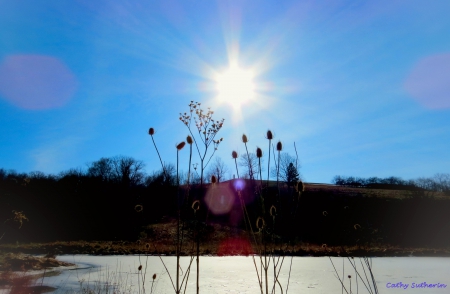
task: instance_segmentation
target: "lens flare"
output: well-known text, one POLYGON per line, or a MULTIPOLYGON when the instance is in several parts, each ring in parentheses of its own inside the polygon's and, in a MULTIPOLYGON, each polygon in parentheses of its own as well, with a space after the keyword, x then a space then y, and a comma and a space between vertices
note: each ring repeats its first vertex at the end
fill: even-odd
POLYGON ((33 110, 40 110, 57 108, 66 105, 75 93, 77 86, 77 82, 75 77, 71 71, 63 62, 56 58, 51 56, 37 55, 11 55, 4 58, 0 65, 0 95, 14 105, 24 109, 33 110))
POLYGON ((205 202, 208 207, 213 214, 217 215, 221 215, 229 213, 232 209, 234 204, 235 198, 234 194, 227 186, 223 185, 218 186, 214 187, 211 186, 208 190, 205 198, 205 202))

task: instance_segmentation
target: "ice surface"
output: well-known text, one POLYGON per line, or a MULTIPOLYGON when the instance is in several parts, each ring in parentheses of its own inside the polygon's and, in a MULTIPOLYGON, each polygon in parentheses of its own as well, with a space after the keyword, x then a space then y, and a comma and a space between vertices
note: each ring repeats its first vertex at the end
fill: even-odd
MULTIPOLYGON (((152 286, 152 277, 156 272, 157 276, 153 284, 153 293, 175 293, 169 277, 159 257, 155 256, 108 256, 64 255, 57 258, 61 260, 78 264, 77 270, 65 270, 58 276, 45 278, 44 284, 58 287, 57 293, 68 293, 69 289, 78 290, 89 287, 95 289, 108 286, 111 291, 115 290, 121 293, 139 293, 138 284, 142 287, 143 277, 145 272, 145 293, 150 293, 152 286), (139 265, 143 266, 142 271, 138 272, 139 265)), ((450 258, 414 257, 386 257, 381 258, 372 258, 372 268, 378 289, 380 293, 450 293, 450 258), (434 288, 412 288, 413 284, 418 285, 424 282, 428 285, 437 284, 434 288)), ((252 257, 237 256, 231 257, 208 257, 200 257, 200 290, 201 294, 220 293, 260 293, 258 279, 252 257)), ((341 286, 329 257, 293 257, 288 293, 341 293, 341 286)), ((333 257, 332 260, 340 276, 344 276, 344 284, 350 294, 350 282, 347 275, 351 275, 351 293, 369 293, 365 288, 362 280, 358 277, 358 286, 355 272, 348 259, 344 258, 333 257)), ((291 257, 286 257, 278 261, 283 263, 279 277, 279 281, 285 294, 287 287, 291 257)), ((195 258, 192 265, 187 285, 186 293, 195 293, 196 273, 195 258)), ((163 260, 175 283, 176 257, 162 256, 163 260)), ((181 274, 185 273, 190 261, 190 257, 181 257, 181 274)), ((359 257, 354 260, 358 271, 365 281, 365 275, 359 257)), ((269 267, 269 284, 273 286, 273 259, 269 267)), ((259 269, 260 262, 258 257, 254 257, 259 269)), ((278 285, 275 293, 281 293, 278 285)))

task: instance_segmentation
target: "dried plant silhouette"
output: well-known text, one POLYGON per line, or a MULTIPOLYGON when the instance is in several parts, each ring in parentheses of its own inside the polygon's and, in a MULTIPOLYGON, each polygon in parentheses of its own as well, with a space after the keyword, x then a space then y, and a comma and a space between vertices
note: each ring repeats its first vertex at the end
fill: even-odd
MULTIPOLYGON (((177 152, 176 178, 177 192, 177 197, 176 201, 177 207, 176 250, 177 261, 175 283, 173 281, 169 271, 167 271, 172 282, 175 293, 181 293, 182 289, 186 289, 194 256, 192 253, 189 265, 184 273, 180 282, 180 257, 182 253, 183 242, 185 237, 184 232, 186 225, 187 219, 182 217, 188 213, 184 211, 189 208, 193 209, 195 224, 190 233, 195 247, 196 267, 196 293, 200 292, 199 282, 200 272, 200 249, 201 229, 199 226, 199 219, 200 209, 208 206, 201 203, 204 195, 200 195, 199 199, 194 199, 191 206, 188 201, 192 201, 190 196, 191 182, 192 151, 194 145, 200 162, 200 185, 199 190, 204 194, 204 176, 205 170, 224 138, 216 139, 216 136, 223 126, 224 119, 216 120, 213 117, 214 112, 210 108, 206 111, 201 108, 201 103, 197 102, 191 101, 188 112, 180 113, 179 119, 187 128, 189 132, 186 141, 189 146, 189 160, 186 186, 183 190, 185 194, 182 198, 180 194, 179 161, 179 153, 187 143, 183 141, 176 146, 177 152)), ((163 169, 165 174, 164 165, 153 137, 155 132, 154 128, 150 128, 149 132, 161 163, 163 169)), ((214 175, 210 178, 213 185, 215 183, 216 177, 214 175)), ((207 219, 209 212, 209 206, 206 215, 207 219)), ((197 172, 197 166, 193 167, 197 172)))
MULTIPOLYGON (((267 130, 265 137, 269 142, 268 146, 267 179, 263 181, 262 170, 263 149, 257 147, 253 155, 256 162, 256 166, 250 162, 251 155, 248 150, 249 139, 245 133, 241 138, 247 152, 243 156, 247 173, 243 177, 249 179, 248 186, 245 191, 240 185, 235 186, 235 190, 241 211, 244 226, 256 255, 251 255, 254 266, 259 287, 261 294, 278 293, 288 293, 293 259, 291 254, 288 279, 286 286, 282 285, 279 279, 286 255, 293 251, 294 239, 290 239, 286 242, 280 242, 280 234, 284 229, 279 225, 294 224, 299 208, 300 199, 305 189, 303 182, 299 180, 298 168, 298 154, 294 143, 296 154, 295 167, 290 156, 284 154, 285 159, 282 163, 282 156, 283 145, 281 141, 276 142, 276 147, 271 145, 274 138, 272 131, 267 130), (284 169, 283 182, 289 188, 294 183, 294 188, 288 190, 289 195, 289 209, 282 210, 282 198, 280 186, 280 169, 284 169), (276 187, 271 187, 270 177, 272 148, 275 159, 275 167, 276 187), (244 199, 244 193, 256 194, 256 202, 252 204, 252 212, 249 211, 249 205, 244 199)), ((224 120, 213 120, 213 112, 209 107, 207 111, 201 110, 201 103, 191 101, 188 112, 180 113, 179 120, 187 127, 189 134, 185 139, 189 146, 189 160, 187 178, 182 190, 180 186, 179 169, 180 152, 186 144, 182 142, 177 145, 176 182, 177 189, 176 204, 176 248, 175 252, 177 260, 174 280, 160 255, 160 257, 172 283, 174 292, 178 294, 186 290, 193 260, 196 259, 196 293, 200 293, 200 243, 202 232, 202 221, 206 223, 211 208, 203 201, 206 191, 204 187, 205 169, 210 162, 223 138, 215 139, 218 133, 222 127, 224 120), (187 235, 191 236, 192 244, 188 267, 183 271, 180 266, 180 257, 183 251, 183 243, 187 235), (197 173, 197 164, 192 163, 194 148, 199 161, 199 188, 196 195, 190 195, 192 183, 191 166, 197 173), (188 226, 187 211, 193 213, 193 226, 188 226), (179 195, 184 191, 184 196, 179 195), (202 216, 207 218, 201 220, 202 216)), ((213 202, 216 198, 214 190, 220 176, 219 171, 210 173, 210 186, 213 202)), ((241 180, 243 174, 239 172, 237 161, 238 153, 232 150, 231 155, 236 169, 237 181, 241 180)), ((149 131, 163 169, 165 174, 165 168, 154 139, 155 130, 151 127, 149 131)), ((355 282, 359 291, 358 282, 362 282, 358 271, 355 266, 355 282)), ((342 278, 338 277, 342 287, 342 291, 347 291, 342 278)), ((371 272, 370 265, 366 263, 366 269, 371 272)), ((324 212, 324 217, 329 212, 324 212)))

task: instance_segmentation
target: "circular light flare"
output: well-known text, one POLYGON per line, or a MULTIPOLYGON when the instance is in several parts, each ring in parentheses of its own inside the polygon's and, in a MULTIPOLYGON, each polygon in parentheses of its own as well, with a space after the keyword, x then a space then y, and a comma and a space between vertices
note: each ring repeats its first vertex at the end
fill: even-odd
POLYGON ((240 106, 253 99, 255 95, 255 87, 253 79, 254 77, 253 71, 240 68, 236 63, 232 63, 226 71, 221 74, 218 74, 216 78, 216 89, 218 93, 218 100, 222 102, 230 104, 234 108, 239 108, 240 106))
POLYGON ((220 184, 217 186, 210 186, 206 194, 205 198, 205 202, 208 207, 213 214, 218 215, 228 214, 232 210, 235 200, 234 194, 229 187, 220 184))

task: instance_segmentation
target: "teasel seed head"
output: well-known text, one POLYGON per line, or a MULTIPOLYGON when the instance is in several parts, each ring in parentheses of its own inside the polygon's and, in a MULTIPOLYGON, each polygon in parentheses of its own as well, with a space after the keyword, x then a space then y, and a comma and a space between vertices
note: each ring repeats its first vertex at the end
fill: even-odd
POLYGON ((238 155, 236 151, 232 151, 232 157, 233 159, 237 159, 238 155))
POLYGON ((141 205, 136 205, 135 207, 135 211, 138 212, 142 212, 143 210, 143 206, 141 205))
POLYGON ((351 275, 348 275, 348 278, 351 279, 351 275))
POLYGON ((217 182, 217 179, 215 175, 212 175, 211 178, 211 183, 214 184, 217 182))
POLYGON ((244 134, 243 133, 242 138, 243 143, 247 143, 248 141, 248 139, 246 135, 244 134))
POLYGON ((142 269, 142 265, 141 265, 138 267, 138 271, 141 271, 142 269))
POLYGON ((198 211, 200 208, 200 202, 201 201, 197 200, 195 201, 194 201, 192 205, 192 209, 195 211, 198 211))
POLYGON ((328 212, 327 211, 323 211, 323 215, 326 216, 328 215, 328 212))
POLYGON ((354 227, 355 230, 357 230, 361 228, 362 227, 358 224, 355 224, 354 227))
POLYGON ((278 152, 282 151, 282 142, 280 141, 279 140, 276 146, 277 151, 280 151, 278 152))
POLYGON ((262 156, 262 152, 261 148, 257 147, 256 154, 257 158, 261 158, 262 156))
POLYGON ((185 142, 184 141, 180 143, 176 146, 177 150, 179 150, 183 149, 184 145, 185 147, 185 142))
POLYGON ((193 140, 191 136, 189 135, 188 135, 186 140, 189 145, 191 145, 193 142, 193 140))
POLYGON ((274 217, 276 216, 276 208, 273 204, 270 208, 270 215, 274 217))
POLYGON ((153 136, 154 132, 154 128, 150 128, 149 131, 149 135, 153 136))
POLYGON ((156 274, 157 273, 153 274, 152 279, 155 280, 157 276, 156 274))
POLYGON ((273 139, 273 135, 271 131, 269 129, 267 132, 267 138, 268 140, 272 140, 273 139))
POLYGON ((262 217, 258 217, 258 219, 256 221, 256 227, 260 230, 262 230, 265 226, 265 222, 263 218, 262 217))

